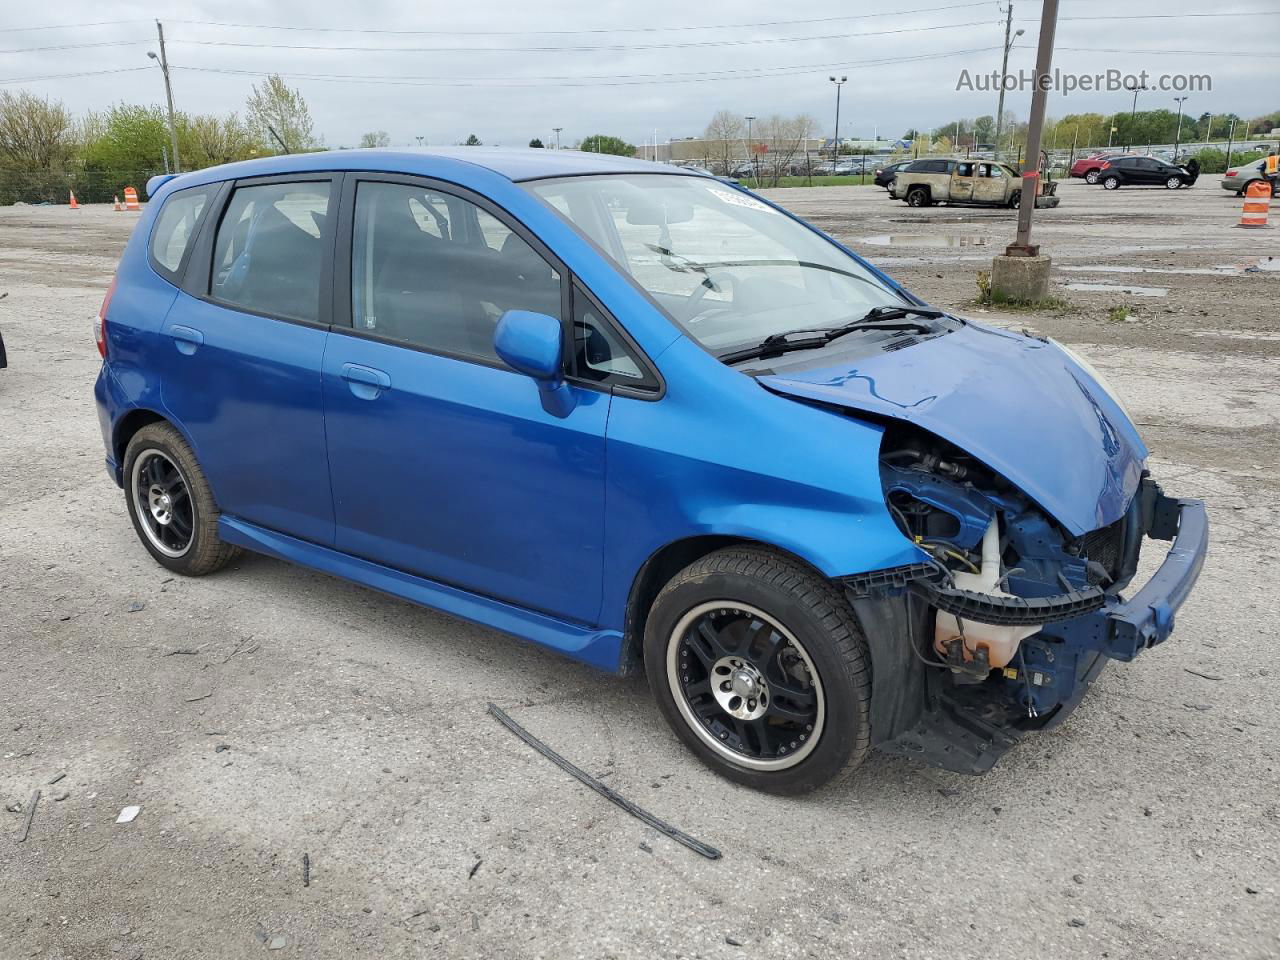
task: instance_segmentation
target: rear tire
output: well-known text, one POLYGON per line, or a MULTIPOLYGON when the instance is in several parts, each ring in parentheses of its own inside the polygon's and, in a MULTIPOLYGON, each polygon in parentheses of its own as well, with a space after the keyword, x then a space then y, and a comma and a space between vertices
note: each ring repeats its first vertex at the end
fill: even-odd
POLYGON ((1102 181, 1102 184, 1106 190, 1115 190, 1119 188, 1120 184, 1120 180, 1114 176, 1109 176, 1102 181))
POLYGON ((198 461, 183 437, 171 424, 160 422, 145 426, 133 436, 126 449, 123 472, 127 510, 139 539, 157 562, 168 569, 185 576, 199 576, 218 571, 240 553, 239 548, 221 541, 216 531, 220 512, 198 461))
POLYGON ((931 205, 930 193, 926 188, 917 186, 909 189, 905 197, 907 205, 913 207, 925 207, 931 205))
POLYGON ((730 780, 768 792, 793 795, 808 792, 853 772, 870 750, 871 665, 863 634, 849 606, 835 586, 796 560, 763 547, 731 547, 712 553, 687 567, 664 587, 649 610, 644 639, 644 660, 649 683, 662 714, 680 739, 708 766, 730 780))

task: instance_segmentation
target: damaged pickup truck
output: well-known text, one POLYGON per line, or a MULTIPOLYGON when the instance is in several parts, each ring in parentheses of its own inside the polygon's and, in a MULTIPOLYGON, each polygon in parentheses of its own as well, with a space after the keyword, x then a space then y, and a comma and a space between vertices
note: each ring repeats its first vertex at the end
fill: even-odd
MULTIPOLYGON (((931 307, 834 241, 766 200, 712 177, 630 159, 564 151, 338 151, 269 158, 156 180, 96 324, 102 365, 95 389, 109 475, 120 486, 139 542, 160 565, 187 577, 214 573, 244 548, 301 564, 505 632, 610 672, 644 668, 661 713, 695 755, 727 778, 775 793, 803 793, 853 770, 876 748, 971 774, 986 771, 1022 737, 1063 722, 1108 660, 1127 661, 1167 640, 1208 550, 1204 504, 1165 495, 1148 471, 1148 451, 1113 391, 1086 362, 1050 340, 986 326, 931 307), (1173 542, 1153 577, 1130 589, 1146 541, 1173 542)), ((515 692, 520 660, 487 665, 515 692)))

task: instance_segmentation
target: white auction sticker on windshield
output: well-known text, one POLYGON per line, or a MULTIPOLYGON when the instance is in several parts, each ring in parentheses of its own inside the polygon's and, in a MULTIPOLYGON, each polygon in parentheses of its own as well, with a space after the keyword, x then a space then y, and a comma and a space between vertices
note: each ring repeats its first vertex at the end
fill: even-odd
POLYGON ((711 187, 710 192, 726 203, 770 213, 777 213, 778 211, 766 204, 747 195, 719 188, 711 187))

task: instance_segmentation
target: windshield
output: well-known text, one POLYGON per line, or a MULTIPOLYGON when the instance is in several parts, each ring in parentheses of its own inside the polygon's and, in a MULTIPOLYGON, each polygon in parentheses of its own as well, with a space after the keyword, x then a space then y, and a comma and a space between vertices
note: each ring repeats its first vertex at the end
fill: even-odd
POLYGON ((524 185, 590 238, 659 303, 690 335, 719 356, 778 334, 848 322, 879 306, 902 306, 908 302, 871 271, 829 241, 766 204, 718 180, 705 177, 651 174, 586 177, 532 182, 524 185))

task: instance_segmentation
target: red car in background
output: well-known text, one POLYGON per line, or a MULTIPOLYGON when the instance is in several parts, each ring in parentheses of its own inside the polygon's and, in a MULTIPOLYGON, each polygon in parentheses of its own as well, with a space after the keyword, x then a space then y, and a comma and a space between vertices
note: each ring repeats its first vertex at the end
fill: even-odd
POLYGON ((1088 184, 1096 184, 1099 179, 1099 173, 1104 163, 1116 158, 1129 155, 1121 152, 1107 152, 1079 158, 1070 167, 1069 176, 1075 178, 1084 178, 1088 184))

